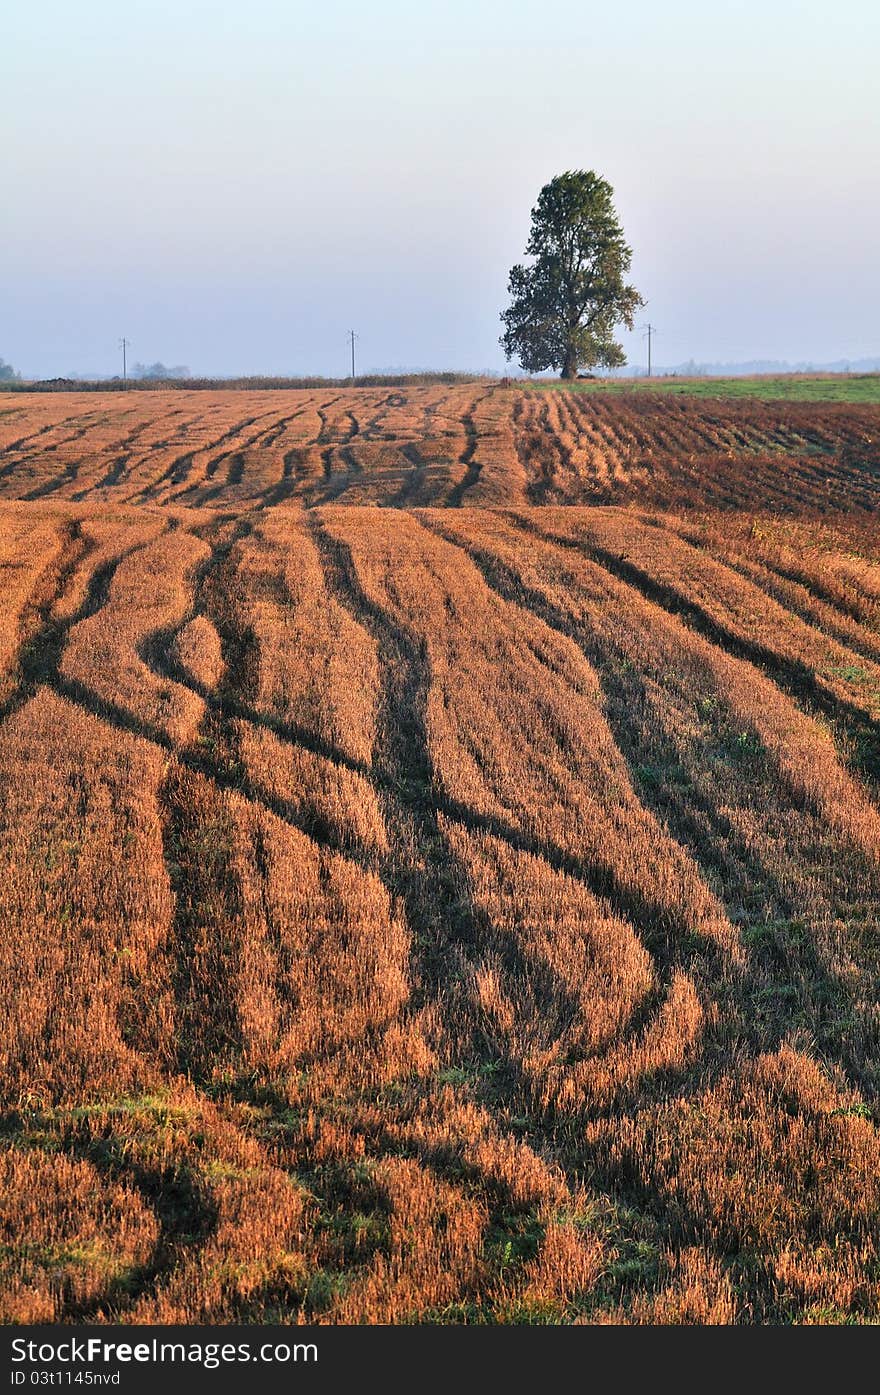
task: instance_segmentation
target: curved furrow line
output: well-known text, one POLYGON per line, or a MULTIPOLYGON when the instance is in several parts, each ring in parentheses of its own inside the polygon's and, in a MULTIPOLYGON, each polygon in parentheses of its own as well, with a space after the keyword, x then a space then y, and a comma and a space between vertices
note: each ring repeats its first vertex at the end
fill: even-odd
MULTIPOLYGON (((590 860, 533 835, 505 819, 478 811, 443 795, 435 795, 432 801, 433 810, 475 835, 489 835, 514 851, 528 854, 585 888, 634 928, 667 980, 673 968, 692 963, 695 937, 699 939, 702 954, 711 962, 721 951, 711 939, 696 936, 689 918, 629 884, 619 869, 609 862, 590 860)), ((517 605, 511 594, 493 587, 508 604, 517 605)), ((544 614, 529 605, 532 614, 549 624, 544 614)), ((560 633, 567 634, 563 626, 549 625, 560 633)))
POLYGON ((425 480, 428 463, 418 445, 414 441, 401 445, 400 450, 401 454, 411 467, 411 471, 387 505, 394 508, 406 508, 413 497, 419 494, 425 480))
POLYGON ((793 565, 762 558, 761 565, 781 579, 802 588, 817 600, 860 627, 868 627, 877 622, 879 607, 875 604, 872 610, 867 600, 856 597, 848 597, 822 582, 819 578, 793 565))
POLYGON ((274 446, 281 438, 291 423, 304 414, 311 404, 306 403, 288 416, 279 419, 276 425, 268 429, 262 441, 262 445, 266 447, 274 446))
POLYGON ((334 446, 326 446, 322 452, 322 463, 325 486, 308 499, 308 508, 318 507, 335 502, 343 496, 356 478, 363 476, 364 472, 351 446, 347 444, 341 444, 334 446), (341 463, 344 469, 334 469, 334 463, 341 463))
POLYGON ((771 554, 762 540, 764 533, 761 517, 751 519, 751 531, 746 545, 746 535, 734 533, 720 537, 717 533, 678 519, 641 516, 641 522, 704 553, 718 566, 731 572, 765 592, 775 577, 833 614, 820 623, 808 611, 795 610, 788 600, 781 601, 773 597, 782 607, 800 616, 810 628, 821 634, 830 633, 829 625, 851 622, 850 626, 841 630, 841 644, 867 643, 877 631, 873 628, 880 622, 880 599, 848 591, 834 573, 824 580, 798 560, 795 553, 784 545, 780 549, 786 559, 771 554), (854 629, 873 631, 860 640, 854 629))
POLYGON ((698 602, 669 582, 659 580, 627 558, 617 555, 586 539, 577 539, 542 528, 532 520, 520 517, 513 520, 523 530, 555 545, 573 550, 587 557, 622 582, 632 587, 667 613, 676 617, 722 652, 753 665, 798 705, 811 707, 830 720, 840 724, 848 736, 868 752, 858 773, 880 780, 880 722, 830 690, 815 671, 802 661, 784 656, 767 645, 736 632, 712 615, 698 602))
POLYGON ((272 427, 260 429, 240 446, 231 451, 222 450, 206 462, 200 479, 194 481, 190 479, 194 457, 205 455, 245 432, 251 427, 274 416, 274 411, 270 410, 241 420, 228 428, 207 445, 192 448, 175 457, 164 469, 156 479, 125 497, 124 502, 141 504, 157 500, 164 493, 161 503, 166 506, 197 491, 206 481, 214 477, 222 464, 238 451, 259 441, 272 427), (163 486, 176 483, 175 475, 185 470, 185 487, 164 491, 163 486))
MULTIPOLYGON (((261 710, 227 686, 222 693, 210 688, 185 671, 172 652, 174 640, 182 625, 175 628, 156 631, 143 642, 138 651, 139 656, 157 677, 177 683, 197 695, 206 706, 228 720, 238 720, 270 732, 284 742, 313 754, 348 772, 369 779, 375 774, 367 764, 353 758, 336 745, 304 726, 261 710)), ((194 608, 183 624, 202 612, 194 608)))
MULTIPOLYGON (((515 851, 531 855, 621 910, 641 934, 646 945, 664 962, 669 962, 668 936, 682 931, 682 924, 667 908, 631 894, 610 865, 588 864, 559 846, 539 838, 494 815, 483 813, 445 795, 432 786, 423 801, 434 815, 440 815, 478 835, 488 835, 515 851)), ((140 649, 140 655, 156 675, 181 684, 202 698, 206 706, 227 719, 235 719, 272 732, 285 743, 317 755, 346 770, 367 780, 384 799, 393 798, 401 785, 386 769, 364 765, 306 729, 263 713, 228 692, 222 695, 194 681, 171 656, 170 649, 176 631, 159 631, 140 649)), ((375 869, 375 853, 371 850, 357 850, 340 840, 335 830, 321 819, 305 816, 255 784, 239 767, 231 772, 203 753, 180 751, 158 728, 146 729, 136 717, 102 703, 101 717, 117 726, 174 751, 177 759, 188 769, 215 781, 223 788, 235 791, 310 837, 321 846, 351 858, 364 868, 375 869)))
POLYGON ((303 447, 297 446, 284 452, 282 459, 282 471, 280 479, 266 490, 261 502, 261 507, 270 508, 285 502, 294 495, 299 485, 299 480, 297 476, 297 466, 301 464, 303 447))
POLYGON ((24 502, 32 502, 49 497, 60 492, 67 485, 76 481, 80 472, 81 462, 77 460, 68 462, 60 476, 44 482, 21 496, 24 502))
MULTIPOLYGON (((103 476, 99 479, 95 478, 94 472, 86 476, 84 487, 69 496, 73 502, 81 502, 88 499, 94 490, 115 487, 125 480, 131 460, 147 460, 153 453, 163 451, 173 444, 171 436, 143 444, 143 437, 157 426, 155 418, 147 417, 118 442, 107 443, 101 455, 114 451, 119 452, 109 469, 105 469, 103 476)), ((184 415, 182 409, 169 410, 168 417, 184 415)), ((163 425, 170 426, 167 418, 163 425)))
POLYGON ((128 709, 103 697, 81 681, 62 675, 49 683, 60 697, 114 730, 157 746, 182 769, 215 785, 218 790, 234 794, 244 802, 258 808, 311 839, 318 846, 355 864, 362 870, 374 870, 374 853, 370 850, 360 850, 339 838, 337 830, 324 820, 303 813, 256 783, 237 765, 219 762, 210 755, 198 749, 182 749, 161 728, 151 725, 128 709))
MULTIPOLYGON (((98 607, 98 598, 88 595, 79 613, 71 621, 60 621, 53 613, 56 605, 62 598, 78 567, 95 548, 95 543, 84 537, 80 521, 72 521, 62 530, 63 544, 60 557, 53 562, 41 578, 23 617, 21 638, 18 653, 12 667, 17 676, 12 692, 0 708, 0 723, 28 702, 42 684, 51 682, 57 673, 68 629, 87 612, 94 613, 89 607, 98 607)), ((92 591, 97 590, 102 583, 92 578, 92 591)))
MULTIPOLYGON (((251 776, 248 752, 239 727, 221 705, 208 706, 198 731, 182 750, 176 749, 160 797, 165 810, 164 835, 165 855, 175 895, 174 918, 168 942, 178 962, 174 982, 178 1006, 178 1068, 203 1083, 216 1077, 219 1063, 226 1062, 230 1070, 249 1058, 255 1025, 247 986, 241 980, 240 965, 252 950, 266 967, 273 942, 284 949, 274 974, 277 986, 269 1004, 259 998, 260 1032, 277 1030, 266 1025, 291 1010, 285 963, 292 950, 290 925, 284 930, 285 945, 274 931, 271 907, 263 887, 255 903, 250 875, 241 861, 245 843, 258 865, 261 823, 248 818, 248 804, 266 811, 289 827, 304 832, 319 849, 335 855, 318 868, 327 896, 334 885, 358 884, 365 873, 375 884, 376 854, 330 820, 322 821, 317 802, 298 810, 280 794, 269 795, 251 776), (266 922, 252 919, 260 903, 271 912, 266 922), (217 793, 226 790, 235 795, 235 802, 218 801, 217 793), (189 776, 203 771, 208 783, 199 786, 189 776), (351 884, 351 871, 358 871, 357 882, 351 884)), ((222 666, 217 687, 221 701, 230 691, 251 709, 259 698, 259 639, 239 611, 240 564, 235 551, 254 526, 243 519, 223 537, 215 533, 211 553, 196 577, 190 615, 207 619, 220 639, 222 666)), ((264 871, 275 855, 266 844, 262 853, 264 871)), ((274 845, 277 834, 265 823, 268 842, 274 845)))
MULTIPOLYGON (((96 715, 96 709, 107 707, 115 712, 114 708, 84 684, 62 672, 64 652, 70 632, 82 622, 95 616, 107 605, 114 576, 122 563, 146 547, 147 543, 138 543, 121 551, 95 567, 86 585, 82 601, 74 613, 61 619, 55 612, 75 574, 86 559, 96 551, 96 543, 83 535, 79 521, 68 524, 68 545, 59 567, 53 570, 55 580, 50 594, 45 595, 36 606, 38 625, 24 640, 18 662, 20 680, 14 692, 0 711, 0 721, 25 704, 43 684, 96 715)), ((138 719, 121 707, 116 725, 138 733, 138 719)))
MULTIPOLYGON (((174 484, 184 483, 188 479, 192 466, 193 458, 199 453, 200 447, 192 445, 175 455, 159 477, 124 497, 123 501, 140 503, 154 500, 161 491, 162 485, 169 481, 174 484)), ((191 416, 177 427, 176 436, 163 444, 177 447, 196 431, 203 427, 209 428, 210 413, 205 409, 191 416)), ((149 461, 151 452, 132 452, 117 483, 121 485, 134 483, 131 476, 135 470, 149 461), (132 458, 135 464, 128 468, 132 458)), ((221 436, 208 449, 219 443, 221 436)))
MULTIPOLYGON (((662 733, 655 718, 644 703, 644 688, 632 665, 611 662, 598 633, 532 588, 491 551, 483 552, 477 544, 465 543, 438 523, 439 534, 463 549, 478 566, 488 585, 509 603, 526 608, 553 629, 578 644, 599 675, 604 697, 604 710, 640 798, 705 875, 710 886, 736 911, 740 896, 748 906, 758 895, 757 921, 786 924, 805 913, 801 898, 783 886, 774 869, 756 861, 754 850, 719 807, 689 782, 680 795, 674 786, 654 785, 649 775, 664 759, 662 733)), ((710 1072, 737 1041, 750 1043, 755 1052, 779 1049, 789 1028, 768 1013, 767 973, 787 986, 792 977, 798 982, 798 1010, 808 1015, 816 1041, 862 1090, 872 1091, 873 1074, 859 1058, 859 1049, 839 1027, 841 1015, 852 1011, 850 981, 820 955, 809 939, 797 939, 785 946, 778 964, 772 959, 772 936, 768 933, 768 948, 753 951, 745 965, 731 976, 731 963, 723 956, 698 950, 690 938, 673 962, 692 969, 699 963, 702 989, 726 1009, 709 1036, 700 1070, 710 1072)), ((673 771, 680 757, 671 746, 665 760, 673 771)))
MULTIPOLYGON (((212 1001, 212 1013, 207 1026, 201 997, 191 984, 193 976, 199 983, 204 960, 197 952, 200 942, 190 934, 191 920, 200 921, 203 902, 210 909, 216 889, 207 882, 189 881, 181 889, 177 873, 186 858, 185 849, 192 825, 200 826, 186 798, 179 765, 172 762, 158 796, 165 815, 165 857, 171 883, 178 892, 171 935, 177 972, 172 976, 180 1014, 179 1068, 186 1074, 208 1068, 223 1043, 220 1036, 211 1033, 211 1024, 218 1025, 225 1009, 221 994, 212 1001), (186 893, 195 888, 196 906, 186 893)), ((124 557, 117 556, 96 570, 90 580, 83 603, 70 621, 48 621, 40 635, 40 669, 27 677, 22 698, 36 682, 42 682, 89 713, 139 737, 144 735, 145 722, 93 691, 77 677, 62 671, 64 643, 71 628, 99 612, 108 602, 112 579, 124 557)), ((158 743, 171 753, 174 744, 165 732, 151 732, 158 743)), ((214 869, 204 854, 198 859, 198 872, 210 877, 214 869)), ((217 954, 224 952, 218 940, 217 954)), ((128 556, 141 548, 128 549, 128 556)))
POLYGON ((556 411, 556 422, 551 421, 551 407, 557 405, 548 395, 543 396, 539 410, 539 422, 533 457, 537 467, 537 476, 528 488, 529 500, 536 504, 546 504, 550 502, 563 502, 566 497, 566 486, 571 473, 571 456, 567 445, 561 436, 558 424, 558 407, 556 411))
POLYGON ((850 604, 835 595, 819 581, 791 567, 765 559, 752 563, 740 557, 716 556, 715 560, 720 562, 819 633, 828 636, 847 649, 854 657, 859 656, 880 664, 880 634, 868 632, 863 616, 860 621, 852 612, 859 610, 856 603, 850 604))
MULTIPOLYGON (((322 565, 327 590, 378 645, 382 680, 382 706, 373 767, 381 782, 393 849, 382 874, 390 893, 403 901, 412 934, 425 942, 420 975, 435 993, 440 987, 440 973, 433 958, 443 958, 445 934, 441 919, 442 908, 456 900, 450 888, 450 865, 436 850, 444 844, 437 825, 432 795, 434 779, 425 730, 425 714, 428 677, 423 656, 414 640, 368 597, 361 586, 349 548, 335 540, 318 517, 311 514, 308 525, 322 565), (410 864, 402 849, 409 848, 411 856, 424 847, 430 860, 424 870, 410 864)), ((463 906, 454 921, 462 943, 473 942, 479 937, 470 909, 463 906)))
MULTIPOLYGON (((525 1064, 500 1023, 486 1035, 473 994, 494 958, 515 1001, 518 993, 545 976, 544 996, 564 1018, 574 1023, 583 1009, 563 981, 527 949, 519 934, 494 921, 474 898, 463 863, 464 881, 455 872, 458 859, 450 834, 457 821, 468 838, 484 836, 498 840, 515 853, 527 853, 585 887, 602 904, 613 896, 639 921, 643 935, 655 948, 661 986, 622 1028, 604 1074, 620 1075, 616 1093, 631 1091, 640 1061, 656 1049, 657 1033, 665 1031, 664 1014, 677 1011, 673 1000, 688 978, 675 970, 663 963, 668 924, 676 920, 667 907, 643 904, 633 889, 614 880, 605 867, 595 868, 535 841, 502 820, 483 817, 437 795, 425 725, 428 672, 422 644, 362 591, 347 546, 330 543, 342 549, 327 565, 341 568, 340 587, 351 584, 356 601, 353 611, 379 640, 387 685, 398 694, 386 707, 380 758, 395 793, 386 803, 386 823, 392 835, 391 853, 381 871, 389 890, 396 887, 422 948, 416 971, 429 992, 417 1002, 436 1003, 453 1041, 452 1059, 465 1063, 490 1059, 489 1079, 479 1094, 494 1109, 528 1111, 537 1132, 546 1125, 547 1106, 539 1103, 525 1064), (419 702, 408 689, 415 675, 423 691, 419 702), (400 653, 407 649, 415 674, 400 653), (426 849, 417 862, 414 849, 426 849), (399 754, 388 759, 389 746, 399 754), (462 998, 462 979, 469 995, 462 998)), ((646 1067, 659 1088, 661 1081, 684 1083, 690 1075, 670 1062, 662 1072, 646 1067)), ((718 962, 716 977, 724 974, 718 945, 701 939, 695 957, 718 962)), ((575 1115, 590 1110, 588 1090, 578 1106, 566 1106, 567 1129, 575 1115)))
MULTIPOLYGON (((656 927, 659 919, 652 908, 635 906, 628 899, 628 889, 614 884, 600 871, 598 876, 585 871, 581 864, 575 864, 568 855, 558 849, 538 843, 502 821, 485 817, 435 795, 430 801, 433 812, 442 814, 459 823, 475 834, 485 833, 505 841, 511 847, 542 858, 550 865, 584 884, 596 894, 604 895, 618 904, 622 903, 627 914, 636 921, 654 951, 663 948, 656 943, 656 927)), ((283 803, 253 787, 242 787, 240 776, 217 768, 211 761, 197 755, 185 758, 188 767, 208 777, 217 779, 227 788, 236 789, 247 797, 258 800, 271 812, 310 835, 324 835, 331 849, 336 850, 338 842, 327 828, 317 828, 299 815, 291 816, 291 811, 283 803)), ((380 772, 373 772, 370 776, 375 786, 387 793, 394 785, 380 772)), ((178 677, 173 669, 165 669, 169 676, 178 677)), ((365 865, 373 866, 374 862, 368 857, 365 865)), ((349 848, 339 849, 350 856, 349 848)), ((130 729, 139 730, 135 722, 130 729)))
MULTIPOLYGON (((413 942, 411 1012, 433 1003, 439 1008, 449 1036, 437 1046, 458 1062, 485 1059, 487 1047, 473 1023, 461 980, 461 964, 476 963, 479 952, 491 936, 484 916, 466 891, 462 873, 441 825, 435 792, 436 785, 426 729, 429 670, 421 644, 363 591, 349 547, 333 538, 323 522, 312 516, 309 524, 324 567, 328 589, 378 644, 383 680, 383 704, 376 750, 376 765, 381 775, 385 819, 389 834, 389 852, 380 860, 379 873, 393 902, 402 903, 413 942)), ((509 937, 503 947, 504 969, 512 978, 529 976, 530 968, 522 960, 520 947, 509 937)), ((519 1081, 519 1065, 508 1056, 503 1072, 511 1082, 519 1081)), ((559 997, 566 991, 556 983, 554 990, 559 997)))
MULTIPOLYGON (((477 813, 441 795, 437 800, 438 808, 476 833, 488 833, 516 849, 541 858, 553 868, 586 886, 593 894, 609 903, 614 910, 635 928, 665 974, 692 961, 695 937, 694 927, 687 916, 626 881, 619 868, 609 861, 591 860, 529 834, 497 816, 477 813)), ((516 611, 523 610, 569 640, 574 640, 593 666, 600 657, 594 649, 586 650, 574 628, 547 601, 511 573, 498 559, 464 543, 438 519, 427 519, 423 514, 418 520, 421 526, 464 553, 475 565, 488 589, 516 611)), ((701 955, 719 971, 730 966, 718 943, 698 935, 701 955)), ((537 654, 540 663, 546 662, 543 655, 537 654)))
POLYGON ((379 423, 387 417, 389 408, 400 408, 405 406, 407 402, 406 396, 400 393, 392 392, 374 404, 374 414, 366 423, 362 429, 362 433, 365 439, 383 438, 384 434, 379 423))
MULTIPOLYGON (((0 447, 0 452, 5 455, 11 455, 26 447, 30 447, 42 437, 55 431, 62 430, 73 422, 77 423, 71 430, 70 436, 64 439, 69 440, 76 439, 81 432, 80 419, 72 418, 59 422, 51 422, 28 435, 20 437, 0 447)), ((9 473, 14 467, 15 462, 0 468, 0 478, 9 473)))
POLYGON ((475 413, 480 404, 492 395, 488 392, 477 397, 462 415, 461 422, 464 432, 466 444, 459 457, 459 464, 465 468, 465 473, 448 494, 445 506, 458 508, 462 506, 465 494, 479 484, 483 466, 481 461, 475 459, 480 442, 479 434, 475 418, 475 413))
MULTIPOLYGON (((476 834, 487 834, 515 851, 527 853, 580 884, 595 895, 619 907, 639 931, 646 943, 662 960, 667 958, 667 935, 682 932, 681 924, 666 908, 630 894, 611 866, 589 865, 561 847, 534 836, 499 817, 474 810, 442 793, 433 782, 422 798, 432 814, 442 816, 476 834)), ((224 722, 236 720, 273 733, 287 745, 308 751, 369 782, 379 795, 392 798, 400 783, 386 770, 354 759, 311 730, 263 712, 242 696, 243 684, 228 680, 220 693, 195 680, 173 656, 172 647, 178 628, 153 633, 139 648, 139 656, 157 676, 190 689, 224 722)), ((127 729, 174 751, 186 768, 215 780, 223 788, 239 790, 245 797, 304 833, 329 850, 355 857, 363 866, 375 866, 372 850, 353 851, 322 818, 304 815, 259 787, 243 770, 240 762, 233 758, 223 766, 200 752, 181 752, 159 730, 140 727, 133 715, 127 729)), ((244 648, 249 643, 226 629, 225 641, 228 648, 244 648)), ((119 726, 123 720, 120 709, 111 712, 105 705, 103 714, 119 726)), ((200 612, 194 608, 189 618, 200 612)))
MULTIPOLYGON (((94 418, 100 421, 100 414, 92 411, 86 419, 77 419, 77 425, 71 431, 70 435, 57 442, 40 447, 40 456, 53 454, 60 449, 83 437, 94 423, 90 418, 94 418)), ((15 459, 4 464, 0 469, 0 479, 4 478, 13 473, 22 463, 21 459, 15 459)), ((58 423, 53 423, 34 434, 34 440, 53 431, 61 429, 58 423)), ((2 448, 2 454, 7 454, 22 444, 30 443, 26 440, 24 442, 14 443, 2 448)))
POLYGON ((139 656, 156 676, 182 686, 202 699, 213 727, 211 757, 197 747, 185 750, 175 747, 176 758, 188 769, 215 781, 223 788, 236 791, 329 850, 369 863, 372 855, 368 849, 352 849, 347 839, 316 809, 304 810, 265 790, 248 772, 236 733, 235 723, 271 733, 286 745, 319 757, 336 768, 370 782, 374 778, 371 768, 303 725, 264 712, 256 706, 259 665, 259 640, 249 628, 240 626, 229 603, 230 592, 221 574, 235 546, 252 531, 253 523, 240 519, 230 540, 216 549, 196 578, 192 608, 178 626, 153 632, 139 647, 139 656), (173 652, 174 639, 191 620, 200 615, 206 616, 219 634, 223 657, 224 675, 218 688, 211 688, 186 671, 173 652))
MULTIPOLYGON (((397 792, 397 810, 389 809, 388 821, 393 833, 393 852, 382 876, 400 887, 411 928, 424 934, 427 909, 432 921, 456 886, 448 885, 445 893, 429 863, 436 855, 427 839, 439 832, 431 806, 432 772, 424 722, 425 685, 429 677, 419 643, 365 593, 358 580, 350 551, 330 538, 325 552, 328 574, 337 569, 336 594, 342 598, 348 588, 351 613, 370 629, 380 644, 387 696, 379 759, 397 792), (420 868, 412 864, 415 848, 430 849, 420 868)), ((581 1114, 574 1106, 554 1116, 537 1105, 518 1059, 509 1054, 499 1057, 497 1042, 470 1038, 462 1060, 489 1061, 488 1079, 475 1092, 495 1116, 506 1117, 513 1106, 525 1129, 524 1137, 546 1155, 549 1143, 573 1182, 583 1177, 583 1154, 573 1138, 581 1114)), ((422 976, 437 979, 436 992, 460 969, 461 948, 466 948, 466 960, 474 960, 487 931, 473 905, 461 906, 460 891, 445 933, 454 932, 460 943, 449 959, 438 942, 433 973, 422 966, 422 976)), ((693 1065, 652 1074, 651 1090, 673 1091, 683 1099, 699 1093, 724 1067, 712 1057, 693 1065)), ((619 1049, 624 1051, 637 1042, 660 999, 652 997, 634 1017, 620 1039, 619 1049)), ((520 948, 507 967, 512 980, 532 973, 532 966, 522 961, 520 948)), ((455 998, 448 1006, 440 995, 447 1023, 462 1035, 463 1019, 455 1014, 455 998)), ((449 875, 449 848, 441 850, 440 876, 449 875)), ((622 1109, 625 1096, 633 1104, 631 1087, 625 1087, 615 1106, 622 1109)), ((560 986, 555 979, 548 991, 558 999, 560 986)), ((493 833, 507 834, 509 830, 488 823, 493 833)), ((568 1010, 577 1015, 581 1005, 571 1000, 568 1010)), ((312 519, 315 534, 321 533, 322 524, 312 519)), ((585 1104, 583 1118, 595 1111, 585 1104)))
POLYGON ((322 423, 314 443, 318 445, 324 445, 333 442, 336 438, 330 434, 332 429, 329 424, 329 409, 342 399, 338 395, 316 407, 316 413, 322 423))
MULTIPOLYGON (((149 501, 157 500, 165 484, 179 485, 187 482, 191 471, 196 451, 194 447, 175 455, 157 479, 133 495, 127 496, 124 502, 145 503, 149 501)), ((128 470, 124 471, 117 483, 127 483, 128 470)))
MULTIPOLYGON (((243 1058, 246 1036, 234 967, 243 954, 246 929, 244 886, 232 853, 236 843, 235 812, 222 798, 223 786, 239 784, 240 754, 233 727, 218 712, 206 708, 195 735, 181 748, 174 742, 174 755, 158 793, 162 819, 163 855, 173 896, 172 922, 168 936, 172 989, 175 1001, 175 1051, 178 1071, 203 1085, 214 1078, 219 1068, 243 1058), (188 757, 201 764, 203 752, 208 753, 209 781, 201 785, 188 757), (223 771, 228 779, 216 778, 223 771)), ((194 572, 191 613, 216 611, 224 599, 224 573, 236 542, 251 530, 250 521, 242 520, 223 543, 212 545, 210 555, 194 572)), ((239 685, 247 696, 253 683, 253 656, 246 645, 232 646, 224 643, 224 684, 239 685)), ((153 636, 143 648, 156 648, 153 636)))
MULTIPOLYGON (((503 1086, 502 1075, 495 1071, 492 1074, 492 1094, 496 1094, 503 1086)), ((517 964, 515 959, 509 966, 509 974, 516 975, 522 973, 522 965, 517 964)), ((511 1063, 506 1068, 511 1077, 515 1076, 515 1063, 511 1063)), ((174 1243, 174 1235, 170 1239, 170 1245, 166 1250, 166 1257, 173 1253, 172 1247, 174 1243)), ((537 1119, 533 1121, 536 1131, 536 1138, 540 1137, 540 1131, 537 1127, 537 1119)), ((145 1278, 148 1283, 148 1291, 151 1279, 151 1275, 147 1274, 140 1278, 145 1278)), ((187 812, 184 805, 180 812, 184 817, 187 812)), ((199 1071, 198 1062, 194 1064, 194 1069, 199 1071)), ((576 1004, 572 1004, 572 1010, 576 1010, 576 1004)), ((571 1164, 576 1167, 576 1162, 571 1164)), ((531 974, 535 975, 532 969, 531 974)))
POLYGON ((523 392, 516 397, 513 409, 513 428, 514 448, 521 465, 526 482, 525 495, 531 501, 535 480, 540 474, 540 466, 537 458, 542 438, 541 428, 537 418, 537 409, 536 394, 523 392))
POLYGON ((132 453, 124 453, 116 457, 101 479, 72 496, 74 502, 81 502, 86 500, 92 489, 114 488, 122 482, 125 476, 132 457, 132 453))
POLYGON ((185 1168, 171 1164, 165 1169, 140 1163, 124 1146, 101 1134, 85 1138, 81 1130, 61 1139, 59 1150, 65 1155, 91 1164, 103 1179, 132 1187, 157 1219, 159 1234, 147 1263, 126 1270, 123 1277, 87 1301, 65 1300, 62 1321, 78 1323, 103 1322, 114 1316, 128 1313, 138 1301, 153 1294, 174 1271, 183 1257, 198 1253, 209 1241, 217 1226, 218 1212, 210 1197, 209 1189, 185 1168))

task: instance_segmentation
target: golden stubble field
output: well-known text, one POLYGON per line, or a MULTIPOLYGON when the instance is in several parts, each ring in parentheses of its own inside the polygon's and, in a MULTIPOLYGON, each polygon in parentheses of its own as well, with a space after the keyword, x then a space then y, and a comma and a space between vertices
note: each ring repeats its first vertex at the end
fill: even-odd
POLYGON ((2 1080, 0 1314, 11 1322, 836 1322, 880 1319, 878 1028, 880 697, 880 409, 867 407, 567 395, 482 386, 321 392, 77 394, 0 399, 0 1074, 2 1080))

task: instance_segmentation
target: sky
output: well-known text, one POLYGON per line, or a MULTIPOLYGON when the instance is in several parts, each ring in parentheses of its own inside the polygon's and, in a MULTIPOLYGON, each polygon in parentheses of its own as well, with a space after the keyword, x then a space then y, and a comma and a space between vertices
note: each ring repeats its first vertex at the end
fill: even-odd
POLYGON ((523 256, 531 210, 543 183, 566 169, 593 169, 609 181, 633 256, 632 279, 649 303, 623 342, 633 362, 644 359, 643 324, 656 324, 655 362, 856 359, 879 354, 880 103, 876 88, 880 9, 874 0, 637 0, 552 6, 519 0, 320 0, 124 0, 45 0, 6 8, 0 47, 0 356, 30 377, 120 371, 119 336, 131 340, 130 361, 186 364, 196 374, 348 372, 348 329, 357 330, 358 371, 430 368, 504 370, 498 339, 509 268, 523 256))

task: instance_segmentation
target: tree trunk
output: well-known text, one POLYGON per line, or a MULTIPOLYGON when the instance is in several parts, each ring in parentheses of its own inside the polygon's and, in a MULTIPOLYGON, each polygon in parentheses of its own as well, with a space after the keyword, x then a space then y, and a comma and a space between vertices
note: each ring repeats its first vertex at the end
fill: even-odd
POLYGON ((568 346, 566 349, 561 375, 562 380, 571 380, 576 378, 578 365, 576 352, 572 346, 568 346))

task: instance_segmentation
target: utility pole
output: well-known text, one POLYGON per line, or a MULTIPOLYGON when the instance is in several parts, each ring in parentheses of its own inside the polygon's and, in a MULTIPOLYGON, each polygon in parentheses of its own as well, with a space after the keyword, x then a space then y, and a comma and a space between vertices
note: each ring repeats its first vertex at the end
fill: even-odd
POLYGON ((123 382, 127 382, 127 348, 130 347, 130 342, 124 336, 120 340, 120 345, 122 349, 123 361, 123 382))
POLYGON ((351 349, 351 375, 352 383, 354 383, 356 378, 355 359, 355 342, 358 337, 354 330, 350 330, 349 334, 351 349))
POLYGON ((652 375, 652 337, 657 332, 655 327, 648 323, 646 327, 645 336, 647 340, 647 375, 650 379, 652 375))

